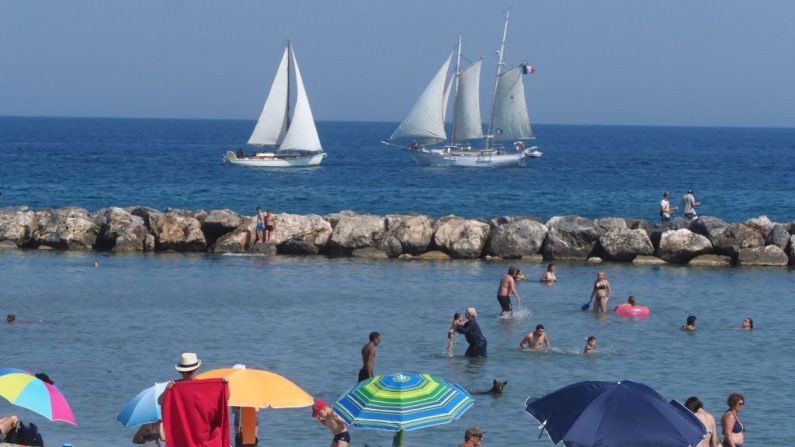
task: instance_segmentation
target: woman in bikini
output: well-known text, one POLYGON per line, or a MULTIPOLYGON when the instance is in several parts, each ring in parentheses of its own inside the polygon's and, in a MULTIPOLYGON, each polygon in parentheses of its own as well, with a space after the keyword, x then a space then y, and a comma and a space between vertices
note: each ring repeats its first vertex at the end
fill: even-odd
POLYGON ((739 419, 738 414, 744 407, 744 395, 737 393, 733 393, 728 396, 727 403, 729 407, 723 415, 721 422, 724 437, 723 444, 724 447, 742 447, 744 442, 744 425, 739 419))
POLYGON ((593 313, 600 312, 607 313, 607 303, 611 294, 611 287, 609 281, 607 280, 605 272, 598 272, 597 278, 594 284, 590 298, 593 303, 593 313))

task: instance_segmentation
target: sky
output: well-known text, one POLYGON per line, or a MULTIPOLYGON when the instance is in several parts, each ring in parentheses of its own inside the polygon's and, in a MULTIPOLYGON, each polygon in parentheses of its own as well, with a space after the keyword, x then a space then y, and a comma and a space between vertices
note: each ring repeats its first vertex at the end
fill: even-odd
MULTIPOLYGON (((0 0, 0 116, 58 116, 257 119, 288 37, 292 40, 316 120, 330 121, 400 121, 462 35, 466 60, 484 57, 482 80, 487 86, 493 81, 507 0, 0 0)), ((512 0, 506 59, 512 65, 527 59, 538 71, 525 77, 528 106, 533 123, 783 127, 795 127, 795 3, 791 0, 512 0)), ((484 85, 482 106, 489 104, 490 93, 484 85)))

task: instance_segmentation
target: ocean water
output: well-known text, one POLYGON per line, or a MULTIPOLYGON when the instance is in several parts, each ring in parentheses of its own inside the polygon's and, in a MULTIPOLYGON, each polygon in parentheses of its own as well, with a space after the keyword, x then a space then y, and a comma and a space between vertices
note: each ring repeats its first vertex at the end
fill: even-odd
POLYGON ((320 122, 317 129, 328 156, 320 167, 294 170, 256 169, 232 166, 221 162, 223 152, 243 146, 253 127, 253 121, 232 121, 32 118, 0 118, 0 206, 25 205, 35 208, 77 205, 93 210, 110 206, 146 205, 158 208, 228 208, 252 215, 257 205, 279 212, 322 214, 347 209, 378 214, 397 213, 424 213, 437 216, 453 213, 474 218, 518 213, 544 219, 556 215, 577 214, 588 217, 619 216, 658 219, 658 204, 664 190, 672 192, 672 207, 692 187, 702 204, 698 212, 736 222, 764 214, 779 222, 795 221, 794 129, 692 128, 536 125, 535 129, 544 157, 529 161, 529 168, 475 170, 416 167, 406 153, 378 143, 393 131, 395 123, 320 122))
MULTIPOLYGON (((523 412, 523 401, 580 380, 633 380, 651 385, 666 398, 682 400, 696 394, 719 419, 729 392, 744 392, 746 405, 741 417, 747 428, 747 445, 793 445, 795 438, 790 390, 795 368, 790 346, 794 336, 793 270, 773 268, 739 268, 637 267, 627 264, 593 265, 558 263, 559 284, 551 287, 530 280, 519 285, 527 317, 514 320, 499 320, 495 288, 507 264, 482 261, 434 262, 410 261, 378 262, 344 258, 304 257, 259 257, 173 254, 129 255, 19 251, 0 253, 0 280, 3 296, 0 313, 16 312, 18 319, 42 322, 0 326, 4 348, 3 365, 48 372, 68 397, 80 426, 50 423, 29 412, 0 401, 0 414, 17 414, 40 425, 49 446, 69 442, 80 447, 128 445, 135 429, 122 427, 114 418, 130 397, 153 383, 177 377, 173 367, 181 351, 197 351, 206 369, 241 363, 283 374, 317 398, 332 401, 354 384, 360 363, 360 349, 373 329, 382 333, 375 369, 377 374, 411 371, 437 374, 474 391, 490 389, 492 379, 508 380, 503 397, 475 396, 475 405, 458 421, 448 425, 409 432, 406 445, 456 445, 470 423, 487 429, 486 442, 496 446, 552 445, 539 433, 538 424, 523 412), (579 310, 599 269, 605 270, 614 288, 611 308, 632 294, 651 309, 650 319, 632 321, 609 315, 603 318, 579 310), (489 358, 473 362, 463 356, 467 342, 458 335, 453 358, 445 356, 446 334, 453 313, 473 305, 479 310, 479 320, 488 342, 489 358), (522 352, 518 341, 538 323, 544 324, 554 349, 540 352, 522 352), (580 354, 588 335, 598 336, 599 348, 591 358, 580 354), (690 313, 698 316, 696 333, 684 333, 678 329, 690 313), (745 316, 753 317, 757 328, 752 333, 737 329, 745 316), (96 257, 102 267, 89 267, 96 257)), ((261 446, 312 446, 330 443, 330 433, 310 417, 310 409, 266 410, 259 412, 261 446)), ((389 446, 391 438, 384 432, 352 429, 353 446, 389 446)), ((541 275, 544 264, 520 265, 532 279, 541 275)))

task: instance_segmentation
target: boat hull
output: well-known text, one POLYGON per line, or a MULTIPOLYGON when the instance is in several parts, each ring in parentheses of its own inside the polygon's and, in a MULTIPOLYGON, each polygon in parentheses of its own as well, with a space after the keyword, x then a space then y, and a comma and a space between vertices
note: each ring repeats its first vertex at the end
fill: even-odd
POLYGON ((326 154, 320 153, 318 154, 312 154, 296 156, 297 155, 284 156, 276 155, 272 157, 249 157, 239 158, 232 154, 226 156, 224 160, 234 165, 252 167, 283 168, 294 167, 305 167, 318 166, 322 161, 326 154))
POLYGON ((411 150, 409 153, 416 163, 421 166, 456 167, 479 168, 496 168, 525 166, 525 159, 526 155, 524 151, 503 153, 495 151, 466 151, 472 153, 454 152, 447 152, 443 150, 411 150))

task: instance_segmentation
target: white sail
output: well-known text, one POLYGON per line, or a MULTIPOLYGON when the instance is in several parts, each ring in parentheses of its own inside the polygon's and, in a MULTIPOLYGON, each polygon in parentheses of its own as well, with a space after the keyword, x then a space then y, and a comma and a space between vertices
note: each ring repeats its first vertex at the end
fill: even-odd
POLYGON ((447 108, 449 97, 452 90, 453 85, 452 78, 448 80, 445 88, 442 101, 442 109, 443 113, 442 120, 446 122, 446 118, 447 108))
POLYGON ((279 145, 284 137, 287 130, 288 120, 288 96, 289 84, 288 61, 288 49, 285 48, 281 61, 261 113, 260 117, 248 142, 249 145, 279 145))
POLYGON ((290 150, 298 150, 314 152, 319 152, 323 150, 316 129, 314 120, 295 55, 293 50, 292 59, 293 63, 296 87, 296 102, 292 120, 288 130, 281 143, 279 151, 290 150))
POLYGON ((419 138, 425 140, 446 140, 444 121, 446 103, 444 104, 447 74, 452 55, 451 54, 425 89, 408 114, 390 137, 391 140, 402 138, 419 138))
POLYGON ((526 106, 522 76, 522 67, 520 66, 502 73, 498 78, 495 98, 493 127, 494 139, 500 141, 505 141, 534 138, 526 106))
POLYGON ((483 134, 480 110, 480 72, 482 60, 478 60, 465 70, 460 73, 458 92, 455 99, 454 112, 455 125, 454 126, 455 132, 452 138, 454 142, 465 140, 482 138, 483 134))

